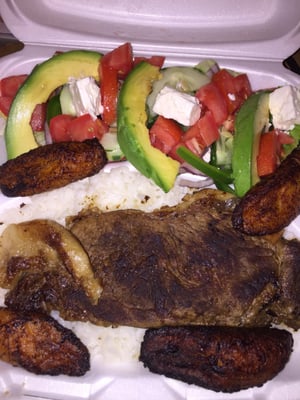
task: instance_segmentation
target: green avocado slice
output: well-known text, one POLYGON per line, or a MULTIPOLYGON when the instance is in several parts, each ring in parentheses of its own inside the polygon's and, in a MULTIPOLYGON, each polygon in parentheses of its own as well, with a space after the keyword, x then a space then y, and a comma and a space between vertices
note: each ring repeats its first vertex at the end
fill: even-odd
POLYGON ((232 175, 234 182, 235 191, 238 197, 242 197, 253 185, 259 181, 259 177, 257 171, 257 165, 256 161, 258 153, 259 147, 260 136, 269 123, 269 94, 266 92, 257 92, 259 93, 252 94, 244 103, 237 114, 235 121, 235 128, 233 144, 232 163, 232 175))
POLYGON ((83 50, 72 50, 64 53, 60 53, 41 63, 34 68, 18 91, 11 106, 7 120, 5 132, 5 139, 7 154, 7 158, 11 159, 38 146, 33 134, 30 124, 31 116, 36 105, 47 101, 52 92, 57 88, 67 82, 70 77, 76 79, 88 76, 94 77, 98 82, 98 66, 102 55, 98 52, 83 50))
POLYGON ((140 62, 132 71, 125 80, 120 92, 118 100, 117 113, 117 123, 118 127, 117 132, 118 141, 122 151, 125 156, 130 163, 145 176, 151 179, 166 192, 172 188, 179 170, 179 163, 151 145, 147 123, 147 118, 146 105, 147 97, 151 91, 153 82, 160 78, 160 73, 159 68, 146 62, 140 62))

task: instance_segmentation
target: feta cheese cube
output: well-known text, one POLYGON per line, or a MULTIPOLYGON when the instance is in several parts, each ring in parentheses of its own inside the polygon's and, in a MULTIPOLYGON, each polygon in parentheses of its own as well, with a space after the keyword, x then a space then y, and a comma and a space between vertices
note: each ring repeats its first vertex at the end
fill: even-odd
POLYGON ((287 85, 274 90, 270 95, 269 100, 269 104, 270 112, 272 116, 274 128, 285 130, 289 130, 293 129, 295 124, 300 124, 300 89, 289 85, 287 85))
POLYGON ((98 115, 103 112, 103 107, 101 103, 101 98, 100 91, 99 87, 93 78, 89 77, 86 77, 81 79, 75 80, 71 80, 69 83, 69 87, 72 98, 73 103, 76 111, 77 116, 83 115, 89 113, 93 119, 96 119, 98 115))
POLYGON ((189 94, 181 92, 175 89, 165 86, 158 94, 155 102, 153 107, 153 111, 157 114, 164 116, 165 118, 174 119, 179 123, 185 126, 190 126, 194 124, 200 117, 201 111, 201 106, 197 98, 189 94))

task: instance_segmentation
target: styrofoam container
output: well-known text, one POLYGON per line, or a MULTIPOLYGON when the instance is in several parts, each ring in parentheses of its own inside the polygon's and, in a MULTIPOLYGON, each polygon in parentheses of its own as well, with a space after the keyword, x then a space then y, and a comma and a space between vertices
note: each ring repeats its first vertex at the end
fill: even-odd
MULTIPOLYGON (((282 61, 296 50, 300 43, 300 0, 212 0, 208 1, 156 0, 115 0, 110 2, 94 0, 0 0, 0 14, 14 36, 25 43, 24 50, 0 59, 0 78, 10 75, 30 72, 34 65, 46 59, 59 49, 83 48, 96 49, 104 53, 127 41, 132 43, 135 55, 146 55, 160 54, 166 56, 166 65, 193 65, 206 58, 214 58, 221 66, 248 73, 254 90, 286 84, 300 85, 300 77, 283 67, 282 61)), ((195 400, 206 399, 223 400, 227 399, 246 400, 300 400, 300 333, 294 333, 294 351, 288 365, 277 377, 260 388, 254 388, 231 394, 217 393, 150 373, 139 364, 108 366, 96 360, 92 365, 92 370, 80 378, 38 376, 0 362, 0 398, 17 399, 56 399, 147 400, 162 399, 167 400, 180 399, 195 400)), ((289 227, 300 239, 300 224, 297 218, 289 227)), ((3 139, 0 145, 0 163, 6 160, 3 139)))

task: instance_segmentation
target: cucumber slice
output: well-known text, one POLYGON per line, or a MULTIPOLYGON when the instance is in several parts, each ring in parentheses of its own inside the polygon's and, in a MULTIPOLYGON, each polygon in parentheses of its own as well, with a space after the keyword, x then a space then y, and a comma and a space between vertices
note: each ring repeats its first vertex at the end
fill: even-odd
POLYGON ((33 131, 34 136, 36 141, 39 146, 42 146, 46 144, 45 132, 43 131, 33 131))
POLYGON ((68 83, 67 85, 64 85, 61 91, 60 96, 60 102, 62 113, 65 114, 73 116, 76 116, 76 111, 75 107, 73 103, 72 96, 69 87, 68 83))
POLYGON ((201 72, 206 75, 209 75, 212 71, 217 72, 219 68, 219 67, 215 60, 211 59, 207 59, 200 62, 195 66, 195 69, 199 70, 201 72))
POLYGON ((100 142, 105 150, 107 157, 108 161, 119 161, 123 159, 124 155, 119 145, 117 138, 117 132, 109 132, 105 134, 104 134, 100 142))
POLYGON ((234 136, 231 132, 220 129, 220 137, 211 147, 211 164, 224 169, 230 170, 232 163, 232 152, 234 136))
POLYGON ((195 93, 200 87, 208 83, 209 83, 210 79, 204 74, 199 70, 192 67, 170 67, 161 70, 161 78, 153 83, 152 91, 149 95, 147 99, 147 104, 149 111, 149 115, 152 117, 156 115, 153 110, 153 107, 157 96, 163 87, 167 86, 178 90, 179 91, 191 94, 195 93))

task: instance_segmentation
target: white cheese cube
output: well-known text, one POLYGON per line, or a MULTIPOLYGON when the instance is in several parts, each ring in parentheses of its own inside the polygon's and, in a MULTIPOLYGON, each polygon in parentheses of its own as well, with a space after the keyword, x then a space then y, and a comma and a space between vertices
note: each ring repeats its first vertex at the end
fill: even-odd
POLYGON ((69 83, 69 87, 75 109, 78 116, 83 115, 88 113, 96 120, 97 116, 103 112, 103 108, 101 102, 100 90, 99 87, 93 78, 89 77, 84 78, 70 81, 69 83))
POLYGON ((201 111, 201 107, 199 103, 198 99, 193 96, 186 93, 180 92, 178 90, 165 86, 158 94, 155 102, 153 107, 153 111, 157 114, 164 116, 165 118, 174 119, 179 123, 185 126, 190 126, 194 124, 200 117, 201 111))
POLYGON ((293 129, 295 124, 300 124, 300 89, 289 85, 287 85, 274 90, 270 95, 269 100, 269 104, 270 112, 272 116, 273 122, 274 127, 278 129, 287 130, 293 129))

